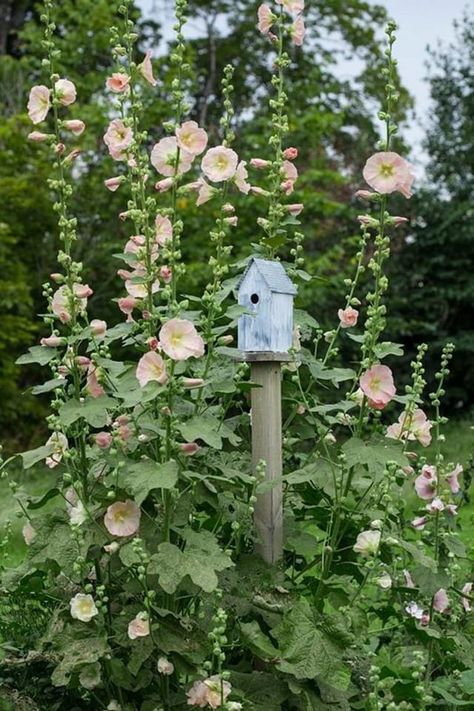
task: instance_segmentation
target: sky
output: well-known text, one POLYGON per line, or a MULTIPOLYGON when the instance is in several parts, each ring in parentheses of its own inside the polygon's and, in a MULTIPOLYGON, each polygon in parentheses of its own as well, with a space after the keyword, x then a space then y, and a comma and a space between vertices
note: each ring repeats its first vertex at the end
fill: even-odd
MULTIPOLYGON (((427 57, 426 46, 436 47, 439 41, 446 45, 454 40, 453 21, 462 17, 465 8, 474 9, 474 0, 399 0, 368 0, 374 4, 380 4, 386 7, 391 18, 397 22, 399 28, 395 54, 399 62, 399 68, 403 82, 415 99, 415 115, 411 120, 409 126, 403 130, 408 143, 412 148, 412 159, 422 167, 426 159, 421 146, 430 105, 429 98, 429 86, 426 80, 427 71, 425 64, 427 57)), ((138 0, 145 13, 158 12, 158 17, 163 15, 163 0, 138 0)), ((173 19, 171 13, 168 19, 165 14, 168 26, 171 26, 173 19)), ((340 68, 342 73, 347 72, 349 68, 345 65, 340 68)))

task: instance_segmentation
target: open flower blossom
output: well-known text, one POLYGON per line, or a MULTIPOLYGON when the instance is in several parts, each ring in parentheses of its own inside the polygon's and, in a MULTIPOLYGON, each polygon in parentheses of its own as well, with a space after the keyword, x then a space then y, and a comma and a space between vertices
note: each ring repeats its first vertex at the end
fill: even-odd
POLYGON ((133 132, 131 128, 126 126, 121 119, 114 119, 110 122, 103 139, 109 150, 110 154, 114 160, 121 160, 125 158, 125 152, 130 146, 133 140, 133 132))
POLYGON ((169 218, 161 215, 157 215, 155 219, 155 238, 157 242, 160 246, 164 246, 168 241, 172 239, 173 233, 173 229, 172 224, 169 218))
POLYGON ((184 361, 191 357, 201 357, 204 353, 204 344, 203 340, 196 330, 195 326, 189 321, 185 319, 174 318, 165 323, 162 327, 159 333, 159 339, 163 350, 172 360, 179 361, 184 361))
POLYGON ((52 452, 45 460, 46 465, 50 468, 56 467, 61 461, 65 452, 68 448, 68 441, 65 435, 60 432, 54 432, 48 439, 45 446, 52 446, 53 450, 52 452))
POLYGON ((204 174, 211 182, 222 182, 231 179, 237 171, 238 159, 237 153, 232 149, 222 146, 218 146, 208 150, 202 160, 201 167, 204 174))
POLYGON ((415 490, 420 499, 431 500, 436 496, 437 480, 437 472, 436 467, 428 465, 423 465, 421 473, 415 480, 415 490))
POLYGON ((213 675, 207 679, 200 681, 196 681, 186 694, 188 705, 194 706, 202 708, 208 707, 216 709, 221 707, 222 697, 226 701, 231 692, 231 684, 227 681, 221 679, 219 675, 213 675))
POLYGON ((82 525, 87 517, 87 512, 75 489, 71 487, 65 492, 66 507, 71 524, 82 525))
POLYGON ((178 145, 182 151, 183 150, 196 157, 205 151, 208 141, 208 136, 205 130, 199 127, 196 121, 186 121, 181 126, 176 129, 176 136, 178 145))
POLYGON ((411 198, 411 188, 414 180, 413 169, 410 163, 395 152, 378 152, 368 159, 363 170, 363 176, 366 181, 373 189, 382 194, 388 194, 398 191, 407 198, 411 198))
POLYGON ((258 30, 264 35, 269 33, 272 26, 277 18, 272 12, 270 8, 267 4, 264 3, 259 6, 258 11, 258 30))
POLYGON ((411 525, 417 530, 423 530, 428 521, 428 520, 427 516, 419 516, 421 517, 417 517, 411 521, 411 525))
POLYGON ((165 657, 159 657, 157 664, 157 672, 165 676, 171 676, 174 672, 174 664, 165 657))
POLYGON ((197 206, 200 206, 211 200, 217 191, 211 186, 202 178, 201 178, 196 181, 198 196, 196 203, 197 206))
POLYGON ((178 142, 176 137, 170 136, 162 139, 154 145, 151 152, 150 161, 157 172, 166 177, 172 177, 176 175, 181 175, 189 171, 192 166, 194 156, 181 148, 178 152, 178 142), (179 161, 177 165, 178 157, 179 151, 179 161))
POLYGON ((114 72, 111 76, 107 78, 106 83, 107 88, 111 91, 115 93, 121 93, 125 92, 129 90, 130 81, 130 77, 126 73, 120 72, 114 72))
POLYGON ((460 485, 458 479, 459 475, 463 474, 463 468, 461 464, 457 464, 453 470, 446 475, 446 480, 453 494, 459 493, 460 489, 460 485))
POLYGON ((24 541, 27 546, 31 545, 31 544, 36 536, 36 531, 32 525, 29 521, 22 527, 22 533, 24 541))
POLYGON ((294 46, 302 46, 303 44, 305 33, 305 26, 304 21, 302 16, 300 15, 294 22, 290 30, 294 46))
POLYGON ((98 337, 102 337, 106 334, 107 328, 107 324, 105 320, 97 319, 92 319, 89 325, 92 332, 94 336, 98 337))
POLYGON ((359 312, 355 309, 349 306, 344 309, 338 309, 338 315, 342 329, 349 328, 355 326, 357 323, 359 312))
POLYGON ((418 440, 422 446, 427 447, 431 442, 432 437, 430 431, 432 427, 432 423, 427 418, 426 414, 419 407, 410 415, 406 412, 401 413, 398 419, 398 422, 391 425, 387 428, 386 437, 394 439, 407 439, 411 441, 418 440))
POLYGON ((386 366, 378 364, 373 366, 362 375, 360 379, 360 387, 362 391, 368 399, 369 406, 379 410, 384 408, 391 400, 395 396, 396 391, 391 370, 386 366))
POLYGON ((439 496, 435 496, 432 501, 427 504, 425 508, 426 508, 428 512, 432 514, 438 512, 444 511, 446 507, 444 502, 439 496))
POLYGON ((461 602, 466 612, 471 612, 470 596, 472 596, 473 584, 472 582, 469 582, 464 585, 461 592, 470 597, 461 597, 461 602))
POLYGON ((70 105, 75 102, 76 98, 76 88, 73 82, 67 79, 60 79, 55 83, 54 88, 55 96, 62 105, 66 106, 70 105))
POLYGON ((104 517, 104 524, 108 532, 113 536, 122 537, 132 536, 137 532, 139 528, 141 512, 139 507, 134 501, 128 500, 124 502, 116 502, 109 506, 104 517))
POLYGON ((387 573, 383 573, 376 581, 378 586, 382 589, 390 589, 392 586, 392 580, 391 576, 387 573))
POLYGON ((150 624, 148 619, 145 613, 140 613, 132 620, 131 620, 128 626, 128 637, 132 640, 148 636, 150 633, 150 624))
POLYGON ((98 379, 98 368, 94 363, 90 362, 88 368, 87 372, 86 385, 86 390, 91 397, 97 398, 103 395, 105 391, 98 379))
POLYGON ((353 547, 354 551, 366 557, 377 553, 380 544, 381 532, 378 530, 367 530, 358 534, 356 542, 353 547))
POLYGON ((277 4, 281 5, 289 12, 293 14, 299 14, 303 12, 305 5, 305 0, 276 0, 277 4))
POLYGON ((38 124, 45 120, 51 106, 50 99, 50 91, 45 85, 36 85, 30 91, 27 108, 29 117, 33 124, 38 124))
POLYGON ((234 182, 240 192, 247 195, 249 193, 251 186, 247 180, 248 176, 248 172, 246 168, 246 161, 240 161, 237 168, 234 178, 234 182))
POLYGON ((424 611, 423 608, 419 606, 416 602, 412 601, 405 608, 406 612, 413 618, 421 621, 424 615, 424 611))
POLYGON ((94 435, 94 440, 97 446, 102 449, 107 449, 112 445, 113 439, 112 435, 108 432, 102 431, 94 435))
POLYGON ((126 179, 124 176, 115 176, 104 180, 104 184, 106 188, 112 192, 115 192, 126 179))
POLYGON ((71 309, 73 298, 75 298, 76 308, 80 311, 84 311, 87 306, 87 297, 92 294, 92 290, 87 285, 77 284, 74 285, 74 297, 72 297, 69 287, 66 285, 59 287, 53 296, 51 303, 51 310, 59 319, 63 323, 67 323, 72 319, 71 309))
POLYGON ((153 69, 151 60, 152 54, 151 50, 148 50, 142 62, 138 67, 139 71, 148 83, 152 86, 156 86, 157 82, 153 75, 153 69))
POLYGON ((450 602, 447 593, 445 589, 441 588, 435 594, 433 598, 433 609, 440 613, 444 613, 449 608, 450 602))
POLYGON ((139 361, 136 370, 136 376, 142 388, 151 381, 155 381, 161 384, 165 384, 168 379, 165 362, 161 356, 154 351, 150 351, 142 356, 139 361))
POLYGON ((72 617, 83 622, 90 622, 94 616, 97 616, 99 612, 95 604, 93 597, 89 594, 77 593, 70 601, 70 612, 72 617))

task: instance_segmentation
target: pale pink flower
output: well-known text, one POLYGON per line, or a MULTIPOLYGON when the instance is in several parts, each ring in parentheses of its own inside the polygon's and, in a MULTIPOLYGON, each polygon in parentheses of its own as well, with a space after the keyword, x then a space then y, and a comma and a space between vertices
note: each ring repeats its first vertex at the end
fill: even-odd
POLYGON ((167 377, 166 365, 162 357, 154 351, 150 351, 142 356, 139 361, 136 370, 136 376, 142 388, 149 382, 156 381, 161 384, 167 383, 167 377))
POLYGON ((50 337, 41 338, 40 343, 40 345, 47 347, 57 347, 61 346, 64 342, 64 339, 58 336, 48 336, 50 337))
POLYGON ((134 501, 128 500, 124 502, 117 502, 109 506, 104 517, 104 526, 111 535, 119 537, 127 537, 136 534, 139 528, 141 512, 139 507, 134 501))
POLYGON ((49 438, 46 443, 46 446, 53 446, 53 451, 45 460, 46 465, 50 468, 56 467, 61 461, 65 452, 68 448, 68 441, 65 435, 60 432, 54 432, 49 438))
POLYGON ((295 217, 299 216, 304 209, 304 205, 302 203, 298 203, 296 204, 292 204, 286 205, 286 209, 287 209, 291 216, 295 217))
POLYGON ((164 324, 159 333, 159 338, 163 351, 172 359, 178 361, 186 360, 190 357, 201 357, 204 353, 204 343, 201 337, 197 332, 195 327, 189 320, 174 318, 164 324))
POLYGON ((70 105, 75 102, 76 98, 76 88, 74 84, 70 80, 64 79, 60 79, 54 84, 55 96, 64 107, 70 105))
POLYGON ((353 547, 354 551, 364 556, 368 556, 376 554, 380 544, 381 532, 377 530, 367 530, 369 531, 364 531, 358 534, 356 542, 353 547))
POLYGON ((132 620, 131 620, 128 626, 128 637, 132 640, 148 636, 150 633, 150 626, 148 618, 146 617, 146 613, 140 613, 132 620))
POLYGON ((168 177, 172 177, 176 175, 181 175, 190 170, 194 158, 195 157, 186 151, 179 149, 177 138, 173 136, 161 139, 158 143, 153 146, 150 158, 152 164, 159 174, 168 177), (178 156, 179 151, 179 162, 177 166, 178 156))
POLYGON ((426 500, 431 500, 435 497, 437 485, 437 475, 436 468, 433 466, 424 465, 421 473, 415 480, 415 489, 419 498, 426 500))
POLYGON ((232 227, 236 227, 238 224, 238 219, 240 219, 236 216, 234 216, 230 217, 224 218, 224 222, 228 225, 232 227))
POLYGON ((343 329, 350 328, 356 325, 357 323, 359 312, 355 309, 349 306, 348 308, 338 310, 338 316, 343 329))
POLYGON ((158 673, 167 676, 171 676, 174 672, 174 665, 165 657, 159 657, 157 664, 157 669, 158 673))
POLYGON ((106 321, 98 319, 93 319, 90 323, 91 330, 94 335, 100 337, 105 335, 107 329, 107 325, 106 321))
POLYGON ((212 199, 215 193, 215 189, 211 186, 201 177, 197 182, 199 186, 198 189, 198 197, 196 203, 197 206, 200 206, 212 199))
POLYGON ((148 50, 145 55, 143 62, 138 66, 139 71, 149 84, 154 87, 157 83, 153 75, 153 69, 151 59, 152 54, 151 50, 148 50))
POLYGON ((111 91, 115 93, 121 93, 129 91, 130 77, 126 74, 122 72, 114 72, 111 76, 107 78, 106 83, 107 88, 111 91))
POLYGON ((354 195, 356 197, 367 200, 371 200, 379 194, 366 190, 357 190, 354 195))
POLYGON ((293 14, 299 14, 303 12, 305 5, 304 0, 276 0, 277 4, 281 4, 286 10, 293 14))
POLYGON ((268 168, 271 164, 270 161, 262 159, 256 158, 252 158, 250 161, 250 165, 254 168, 263 170, 268 168))
POLYGON ((419 408, 412 413, 411 417, 405 412, 401 413, 398 419, 398 422, 391 425, 387 428, 386 436, 393 439, 399 439, 418 440, 422 446, 428 446, 431 442, 432 437, 430 431, 432 427, 432 423, 427 419, 426 414, 419 408))
POLYGON ((200 449, 199 445, 198 444, 194 442, 189 442, 191 443, 180 443, 178 446, 182 453, 186 456, 192 456, 197 453, 200 449))
POLYGON ((404 569, 403 572, 406 587, 410 588, 414 588, 415 586, 414 582, 410 573, 407 569, 404 569))
POLYGON ((395 395, 396 391, 391 370, 387 366, 381 365, 374 365, 360 377, 360 387, 368 399, 369 406, 375 409, 383 409, 395 395))
MULTIPOLYGON (((472 582, 468 582, 463 586, 462 591, 465 595, 470 596, 472 595, 473 584, 472 582)), ((466 612, 470 612, 471 610, 471 606, 470 601, 468 597, 462 597, 461 602, 466 612)))
POLYGON ((444 510, 445 510, 445 505, 441 498, 437 495, 431 502, 426 505, 426 509, 427 509, 429 513, 433 513, 440 512, 444 510))
POLYGON ((458 479, 459 475, 463 474, 463 468, 461 464, 457 464, 454 469, 446 475, 446 480, 450 488, 452 493, 455 494, 460 491, 460 485, 458 479))
POLYGON ((90 362, 87 373, 86 390, 93 398, 97 398, 104 394, 104 389, 98 380, 97 375, 97 366, 90 362))
POLYGON ((28 134, 28 140, 39 143, 47 141, 50 137, 50 134, 48 134, 38 131, 34 131, 28 134))
POLYGON ((75 296, 81 300, 86 299, 93 294, 93 290, 91 289, 89 285, 80 283, 75 283, 73 288, 75 296))
POLYGON ((157 215, 155 219, 155 238, 160 246, 164 246, 167 242, 171 240, 173 235, 173 229, 172 224, 169 218, 161 215, 157 215))
POLYGON ((302 16, 300 15, 295 21, 292 26, 290 30, 293 42, 295 46, 302 46, 303 44, 305 33, 305 26, 304 21, 302 16))
POLYGON ((420 607, 416 602, 412 601, 407 605, 405 609, 408 614, 415 619, 420 620, 423 618, 424 612, 423 608, 420 607))
POLYGON ((440 613, 444 613, 449 608, 450 602, 447 593, 445 589, 441 588, 435 594, 433 598, 433 609, 440 613))
POLYGON ((176 131, 177 142, 179 147, 191 155, 196 156, 200 155, 206 148, 208 141, 208 136, 205 130, 199 127, 199 125, 194 121, 187 121, 182 124, 176 131))
POLYGON ((94 440, 98 447, 102 449, 107 449, 112 445, 113 439, 112 435, 107 432, 103 431, 98 433, 94 436, 94 440))
POLYGON ((283 157, 287 160, 291 161, 296 159, 298 156, 298 149, 295 147, 289 147, 283 151, 283 157))
POLYGON ((270 30, 276 19, 275 15, 271 11, 270 7, 266 3, 259 5, 258 12, 258 30, 263 34, 268 34, 270 30))
POLYGON ((186 692, 187 700, 187 704, 191 706, 195 706, 200 708, 204 708, 208 705, 207 700, 207 688, 203 681, 196 681, 190 689, 186 692))
POLYGON ((73 618, 85 622, 90 622, 94 616, 98 616, 99 612, 91 595, 87 594, 77 593, 70 601, 70 613, 73 618))
POLYGON ((160 276, 165 284, 169 284, 171 282, 172 278, 172 270, 169 266, 163 265, 160 269, 160 276))
POLYGON ((75 489, 70 487, 65 494, 67 512, 71 523, 72 524, 79 526, 83 524, 87 518, 87 512, 75 489))
POLYGON ((45 86, 39 85, 33 87, 30 91, 28 105, 28 115, 33 124, 38 124, 45 120, 46 117, 50 108, 50 90, 45 86))
MULTIPOLYGON (((128 294, 134 298, 139 299, 145 299, 148 294, 148 290, 147 285, 143 282, 134 281, 136 279, 140 279, 143 277, 143 273, 141 269, 138 269, 132 273, 131 278, 125 281, 125 287, 128 294)), ((153 294, 158 292, 160 287, 159 281, 155 280, 151 286, 151 291, 153 294)))
POLYGON ((131 146, 133 139, 133 132, 131 128, 126 126, 121 119, 115 119, 110 122, 103 139, 108 148, 111 155, 115 160, 120 160, 124 158, 124 152, 131 146))
POLYGON ((75 358, 75 362, 78 366, 80 368, 83 370, 87 370, 91 362, 91 361, 88 357, 84 356, 78 356, 75 358))
POLYGON ((414 178, 411 164, 395 152, 379 152, 370 157, 367 161, 363 171, 364 178, 369 185, 380 194, 387 194, 399 191, 407 198, 411 197, 411 189, 414 178))
POLYGON ((125 180, 125 176, 116 176, 108 179, 104 180, 104 184, 110 192, 115 192, 125 180))
POLYGON ((203 681, 196 681, 188 692, 186 693, 188 705, 194 706, 202 708, 207 707, 214 709, 221 708, 223 698, 225 703, 232 690, 230 683, 221 679, 220 675, 214 675, 203 681))
POLYGON ((246 168, 246 161, 240 161, 237 168, 234 178, 235 185, 236 185, 240 192, 247 195, 249 193, 251 186, 247 181, 248 176, 248 172, 246 168))
POLYGON ((81 120, 76 119, 64 121, 63 125, 66 130, 70 131, 75 135, 80 136, 84 132, 85 128, 85 123, 81 120))
POLYGON ((183 388, 190 389, 199 388, 203 386, 204 382, 205 381, 201 378, 183 378, 182 384, 183 383, 183 388))
POLYGON ((295 165, 289 160, 285 160, 282 165, 281 172, 283 178, 292 182, 295 183, 298 178, 298 171, 295 165))
POLYGON ((408 218, 400 216, 394 216, 389 218, 388 222, 396 227, 401 226, 399 225, 405 224, 409 222, 408 218))
POLYGON ((36 532, 35 530, 29 521, 23 526, 22 531, 22 533, 24 541, 27 546, 31 545, 31 544, 36 536, 36 532))
POLYGON ((129 321, 133 320, 131 315, 137 304, 137 300, 134 297, 128 296, 127 297, 119 298, 118 303, 119 308, 123 313, 127 315, 127 320, 129 321))
POLYGON ((230 203, 225 203, 222 208, 223 212, 227 214, 231 214, 235 212, 235 207, 230 203))
POLYGON ((213 182, 222 182, 231 179, 236 173, 238 161, 238 156, 232 149, 222 146, 218 146, 208 150, 202 160, 201 167, 207 178, 213 182))
POLYGON ((154 188, 159 192, 165 192, 171 189, 174 183, 174 182, 173 178, 169 177, 171 178, 166 178, 156 182, 154 188))

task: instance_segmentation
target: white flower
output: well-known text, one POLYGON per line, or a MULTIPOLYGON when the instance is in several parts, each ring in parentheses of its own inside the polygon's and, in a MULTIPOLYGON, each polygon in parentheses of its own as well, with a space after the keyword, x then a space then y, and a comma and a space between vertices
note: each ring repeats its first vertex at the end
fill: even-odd
POLYGON ((24 526, 22 530, 22 534, 25 542, 27 546, 31 545, 31 544, 36 536, 36 532, 30 522, 27 522, 24 526))
POLYGON ((392 580, 390 575, 386 573, 379 578, 376 581, 380 588, 385 589, 390 589, 392 586, 392 580))
POLYGON ((159 673, 165 675, 165 676, 172 675, 174 671, 174 665, 165 657, 159 657, 157 664, 157 669, 159 673))
POLYGON ((353 547, 354 551, 364 556, 369 556, 377 553, 380 542, 381 532, 376 530, 362 532, 357 536, 357 540, 353 547))
POLYGON ((92 618, 98 614, 98 610, 91 595, 87 594, 77 593, 70 601, 70 610, 72 618, 85 622, 89 622, 92 618))

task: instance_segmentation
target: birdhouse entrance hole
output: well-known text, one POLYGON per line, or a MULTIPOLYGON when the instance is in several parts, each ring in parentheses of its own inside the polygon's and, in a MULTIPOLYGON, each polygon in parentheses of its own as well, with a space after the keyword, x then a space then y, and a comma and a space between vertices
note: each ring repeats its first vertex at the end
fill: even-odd
POLYGON ((259 298, 258 294, 254 293, 253 293, 250 298, 250 299, 253 304, 257 304, 259 302, 259 298))

